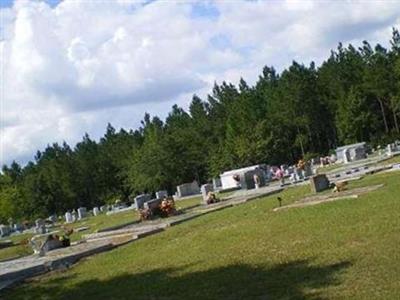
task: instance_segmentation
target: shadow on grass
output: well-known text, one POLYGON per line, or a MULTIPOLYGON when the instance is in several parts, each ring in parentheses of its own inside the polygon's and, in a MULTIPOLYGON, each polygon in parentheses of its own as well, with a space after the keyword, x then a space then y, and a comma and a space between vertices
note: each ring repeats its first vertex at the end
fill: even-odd
POLYGON ((325 299, 320 290, 329 286, 341 284, 338 273, 349 267, 351 263, 347 261, 325 266, 316 266, 310 265, 309 261, 295 261, 290 263, 278 265, 271 268, 256 268, 245 265, 234 265, 207 270, 188 273, 185 268, 177 269, 157 269, 147 272, 136 274, 126 274, 103 281, 95 279, 81 282, 68 286, 67 281, 74 278, 67 276, 51 279, 45 283, 31 285, 26 284, 17 288, 9 294, 10 299, 66 299, 70 300, 87 299, 136 299, 140 300, 149 299, 159 300, 182 299, 310 299, 325 299))

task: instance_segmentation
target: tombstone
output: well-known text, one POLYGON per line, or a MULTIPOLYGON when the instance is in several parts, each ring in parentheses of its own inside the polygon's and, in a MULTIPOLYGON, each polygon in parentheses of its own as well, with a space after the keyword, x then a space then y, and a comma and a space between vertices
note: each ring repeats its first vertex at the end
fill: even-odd
POLYGON ((158 208, 160 205, 162 201, 162 199, 160 198, 156 199, 153 199, 144 203, 143 206, 146 209, 150 209, 152 211, 158 208))
POLYGON ((214 190, 213 188, 213 184, 204 184, 201 186, 201 190, 203 201, 203 203, 206 203, 207 199, 207 197, 208 193, 213 191, 214 190))
POLYGON ((46 233, 46 229, 44 220, 42 219, 38 219, 35 221, 35 225, 34 232, 37 234, 42 234, 46 233))
POLYGON ((55 223, 57 222, 57 215, 54 214, 54 215, 49 216, 48 219, 50 222, 55 223))
POLYGON ((102 205, 104 206, 100 206, 100 211, 103 212, 107 212, 108 208, 108 206, 106 205, 102 205))
POLYGON ((87 211, 85 207, 80 207, 80 209, 79 207, 77 211, 78 213, 78 220, 80 220, 86 217, 87 213, 87 211))
POLYGON ((10 235, 11 231, 10 227, 7 225, 5 225, 1 224, 0 227, 0 237, 4 237, 10 235))
POLYGON ((324 174, 320 174, 311 177, 310 180, 311 189, 313 193, 317 193, 322 191, 328 189, 330 185, 329 181, 326 175, 324 174))
POLYGON ((392 144, 388 144, 387 147, 387 155, 390 156, 392 155, 392 144))
POLYGON ((349 149, 344 149, 343 152, 343 163, 347 164, 348 163, 351 161, 350 153, 349 149))
POLYGON ((76 222, 77 220, 77 213, 75 209, 74 209, 71 214, 72 214, 72 222, 76 222))
POLYGON ((186 196, 188 196, 198 194, 200 193, 200 189, 198 185, 197 181, 192 181, 194 182, 182 184, 178 186, 177 187, 177 194, 179 198, 186 196))
POLYGON ((168 196, 168 192, 165 190, 159 190, 161 191, 157 191, 156 194, 156 199, 163 199, 163 198, 168 196))
POLYGON ((45 252, 47 252, 55 249, 62 248, 63 246, 62 240, 61 242, 60 240, 53 238, 48 238, 44 243, 42 247, 40 248, 45 252))
POLYGON ((71 223, 73 222, 73 218, 71 213, 70 212, 66 212, 65 215, 65 222, 67 223, 71 223))
POLYGON ((261 187, 265 185, 265 179, 264 174, 261 169, 256 169, 248 171, 244 173, 243 172, 243 176, 240 176, 240 184, 242 188, 247 189, 255 189, 256 187, 255 181, 254 178, 255 175, 258 176, 259 180, 259 187, 261 187))
POLYGON ((351 149, 350 153, 351 155, 351 161, 355 161, 363 159, 367 157, 366 154, 365 148, 363 147, 359 147, 351 149))
POLYGON ((310 164, 308 163, 305 164, 304 173, 304 177, 308 178, 309 177, 313 175, 312 169, 310 164))
POLYGON ((13 230, 17 232, 22 232, 23 230, 24 229, 22 224, 18 223, 17 223, 13 225, 13 230))
POLYGON ((93 215, 96 216, 100 213, 100 211, 98 207, 94 207, 93 210, 93 215))
POLYGON ((135 206, 137 210, 139 209, 143 209, 144 207, 144 203, 151 200, 151 195, 149 194, 142 194, 135 197, 135 206))
POLYGON ((220 177, 217 177, 212 179, 213 185, 213 190, 217 190, 222 188, 222 184, 221 179, 220 177))

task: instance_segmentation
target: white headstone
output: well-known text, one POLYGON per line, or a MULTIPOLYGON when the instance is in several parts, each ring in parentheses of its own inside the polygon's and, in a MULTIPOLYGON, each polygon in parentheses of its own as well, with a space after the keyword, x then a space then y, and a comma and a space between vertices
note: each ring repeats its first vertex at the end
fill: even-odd
POLYGON ((77 211, 78 213, 78 220, 80 220, 86 217, 87 211, 85 207, 80 207, 80 209, 79 207, 77 211))
POLYGON ((65 219, 66 223, 71 223, 73 222, 73 218, 71 213, 70 212, 66 212, 65 215, 65 219))
POLYGON ((392 146, 393 145, 389 144, 387 146, 387 155, 390 156, 392 155, 392 146))
POLYGON ((211 184, 203 184, 201 187, 201 191, 204 203, 205 202, 207 201, 207 194, 211 191, 213 191, 213 185, 211 184))
POLYGON ((350 156, 350 152, 349 149, 344 149, 343 152, 343 162, 346 164, 350 162, 351 160, 350 156))
POLYGON ((94 207, 93 210, 93 215, 96 216, 100 213, 100 212, 98 207, 94 207))

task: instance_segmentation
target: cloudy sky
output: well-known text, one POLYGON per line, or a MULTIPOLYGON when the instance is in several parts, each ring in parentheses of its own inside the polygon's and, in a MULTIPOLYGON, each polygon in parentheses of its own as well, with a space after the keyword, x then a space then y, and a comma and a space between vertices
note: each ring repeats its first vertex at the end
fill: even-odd
POLYGON ((294 60, 308 64, 313 59, 318 65, 340 41, 357 45, 363 40, 387 45, 393 26, 400 27, 400 1, 271 1, 153 1, 109 0, 21 1, 1 0, 0 47, 0 164, 9 163, 14 159, 21 163, 32 160, 36 150, 42 149, 49 143, 66 141, 72 146, 87 132, 96 139, 103 135, 108 121, 118 128, 137 128, 145 112, 164 118, 174 103, 186 108, 194 92, 202 97, 206 96, 214 82, 230 81, 236 83, 242 75, 249 83, 254 83, 264 65, 273 65, 280 71, 294 60))

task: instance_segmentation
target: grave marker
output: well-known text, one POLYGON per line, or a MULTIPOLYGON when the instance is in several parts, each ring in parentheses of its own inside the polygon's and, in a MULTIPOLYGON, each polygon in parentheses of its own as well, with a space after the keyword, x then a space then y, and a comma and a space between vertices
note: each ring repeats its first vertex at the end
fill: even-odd
POLYGON ((87 213, 87 211, 85 207, 80 207, 80 209, 79 207, 77 211, 78 213, 78 220, 80 220, 86 217, 87 213))
POLYGON ((324 174, 320 174, 311 177, 310 180, 311 189, 313 193, 317 193, 322 191, 328 189, 330 185, 329 181, 326 175, 324 174))

